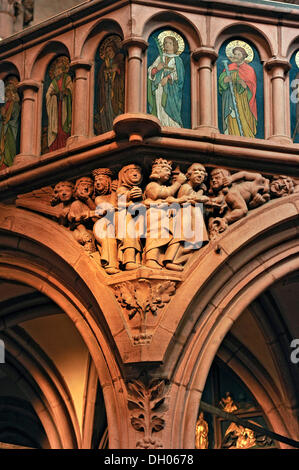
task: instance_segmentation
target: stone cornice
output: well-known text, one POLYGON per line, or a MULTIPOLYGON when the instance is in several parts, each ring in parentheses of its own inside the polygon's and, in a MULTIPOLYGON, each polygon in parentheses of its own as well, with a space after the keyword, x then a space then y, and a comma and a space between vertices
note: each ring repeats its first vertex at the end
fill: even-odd
POLYGON ((0 173, 0 200, 6 200, 20 193, 20 187, 24 192, 56 182, 58 172, 61 179, 77 177, 92 168, 110 163, 116 156, 119 164, 127 158, 133 158, 137 161, 143 161, 145 156, 163 154, 183 163, 186 159, 190 162, 198 160, 199 154, 203 164, 238 169, 243 169, 273 174, 286 174, 299 178, 298 144, 289 144, 260 139, 248 139, 214 133, 204 137, 199 135, 197 130, 182 129, 174 131, 163 127, 159 134, 146 137, 138 142, 129 140, 129 136, 118 139, 113 131, 91 139, 89 138, 75 145, 38 157, 35 162, 31 161, 25 164, 12 166, 0 173))

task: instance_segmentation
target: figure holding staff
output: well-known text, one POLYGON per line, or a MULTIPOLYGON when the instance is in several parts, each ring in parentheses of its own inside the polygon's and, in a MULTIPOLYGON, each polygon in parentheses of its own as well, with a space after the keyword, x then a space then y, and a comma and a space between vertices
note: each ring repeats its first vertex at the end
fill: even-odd
POLYGON ((226 60, 223 61, 224 68, 220 75, 218 84, 220 93, 222 100, 222 121, 224 134, 248 137, 255 137, 257 130, 257 105, 256 100, 257 82, 255 70, 249 64, 253 59, 253 50, 245 41, 236 40, 230 42, 226 48, 226 54, 231 63, 226 60))

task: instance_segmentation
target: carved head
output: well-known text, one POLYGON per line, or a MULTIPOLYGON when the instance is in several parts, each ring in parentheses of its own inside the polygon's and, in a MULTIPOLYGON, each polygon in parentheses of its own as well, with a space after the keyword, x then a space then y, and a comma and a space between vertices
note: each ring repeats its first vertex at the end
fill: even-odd
POLYGON ((74 191, 74 186, 72 182, 66 181, 61 181, 55 185, 54 190, 53 189, 54 195, 51 204, 54 205, 58 204, 60 202, 66 203, 70 201, 73 197, 74 191))
POLYGON ((94 186, 95 194, 97 195, 101 195, 110 194, 111 190, 111 182, 112 172, 110 169, 106 168, 100 168, 93 171, 94 182, 94 186))
POLYGON ((203 183, 207 176, 207 173, 204 166, 202 164, 198 163, 193 163, 188 169, 186 175, 187 179, 191 185, 191 186, 195 187, 203 183))
POLYGON ((158 158, 154 160, 152 167, 152 171, 150 177, 151 180, 155 180, 160 182, 162 183, 166 183, 170 179, 172 171, 172 161, 161 158, 158 158))
POLYGON ((74 194, 77 199, 83 200, 83 201, 88 199, 93 193, 94 188, 94 184, 92 178, 88 177, 81 177, 76 181, 75 185, 74 194))
POLYGON ((291 177, 283 175, 275 175, 272 180, 270 184, 270 190, 272 197, 282 197, 287 196, 293 193, 294 191, 294 183, 291 177))
POLYGON ((225 169, 219 168, 215 168, 217 169, 212 170, 210 174, 210 189, 211 189, 217 192, 221 190, 224 186, 223 179, 231 175, 229 171, 225 169))
POLYGON ((139 186, 141 183, 143 178, 142 174, 142 170, 140 166, 135 164, 130 164, 125 166, 120 170, 120 171, 118 175, 119 184, 124 185, 130 187, 135 186, 139 186))

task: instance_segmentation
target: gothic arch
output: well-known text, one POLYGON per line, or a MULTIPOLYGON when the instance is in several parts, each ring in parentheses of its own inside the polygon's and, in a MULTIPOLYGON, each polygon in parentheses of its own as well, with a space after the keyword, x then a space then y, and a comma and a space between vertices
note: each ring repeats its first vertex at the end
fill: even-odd
MULTIPOLYGON (((225 336, 246 307, 261 293, 276 281, 299 267, 298 244, 296 237, 296 224, 298 217, 298 209, 296 205, 298 194, 268 204, 266 208, 255 210, 240 223, 233 225, 226 234, 214 247, 210 246, 201 256, 190 265, 185 281, 177 293, 175 299, 176 311, 185 312, 182 321, 177 317, 171 300, 160 325, 164 330, 173 331, 173 337, 164 356, 165 365, 172 382, 172 387, 177 388, 177 393, 173 392, 173 440, 171 444, 174 448, 191 448, 194 444, 194 432, 199 402, 211 364, 225 336), (221 258, 217 263, 215 249, 221 258)), ((276 419, 269 415, 269 420, 274 430, 279 428, 276 419)))
MULTIPOLYGON (((10 357, 11 364, 20 369, 26 378, 27 382, 32 384, 33 388, 39 391, 38 395, 43 404, 43 408, 47 411, 48 416, 52 417, 54 427, 61 443, 61 447, 69 449, 80 447, 80 436, 79 427, 71 400, 62 378, 51 363, 46 363, 45 358, 37 346, 33 344, 32 340, 29 341, 25 334, 17 328, 4 333, 2 336, 5 342, 6 349, 10 357)), ((51 429, 47 429, 48 425, 45 430, 49 439, 53 444, 53 433, 51 429)), ((38 414, 40 415, 41 409, 38 414)))
MULTIPOLYGON (((70 234, 66 233, 53 223, 37 215, 30 214, 25 211, 6 206, 1 206, 1 233, 0 242, 2 249, 0 264, 0 277, 4 279, 13 280, 33 287, 52 299, 70 318, 82 337, 94 361, 103 391, 106 409, 109 433, 109 443, 112 448, 125 447, 128 433, 124 432, 123 428, 128 421, 123 419, 123 409, 126 409, 122 391, 123 382, 117 359, 117 353, 112 350, 114 341, 100 310, 99 306, 104 302, 110 306, 108 315, 115 316, 114 306, 109 295, 101 282, 101 276, 98 271, 90 266, 90 261, 86 260, 84 251, 75 243, 70 234), (51 268, 48 260, 51 259, 51 268)), ((119 325, 115 318, 114 327, 119 331, 119 325)))

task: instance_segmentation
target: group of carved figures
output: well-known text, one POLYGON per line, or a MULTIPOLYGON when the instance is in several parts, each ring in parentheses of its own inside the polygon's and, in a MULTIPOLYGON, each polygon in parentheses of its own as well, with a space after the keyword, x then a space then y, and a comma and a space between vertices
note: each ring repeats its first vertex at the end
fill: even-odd
POLYGON ((158 269, 166 268, 172 271, 182 271, 186 262, 192 253, 220 235, 229 225, 246 216, 248 211, 264 204, 271 198, 286 196, 297 190, 292 179, 286 176, 275 176, 269 179, 257 173, 242 171, 231 174, 228 170, 220 168, 212 169, 209 174, 201 163, 191 163, 185 174, 177 167, 173 169, 173 162, 161 157, 153 161, 148 183, 143 185, 144 174, 142 168, 134 163, 125 165, 118 173, 118 178, 114 179, 112 171, 108 168, 100 168, 92 171, 92 177, 84 176, 74 182, 64 181, 57 183, 53 190, 51 204, 55 210, 55 218, 72 232, 74 237, 88 253, 100 259, 100 264, 108 274, 114 274, 122 270, 133 270, 143 265, 149 268, 158 269), (204 183, 208 180, 208 186, 204 183))

